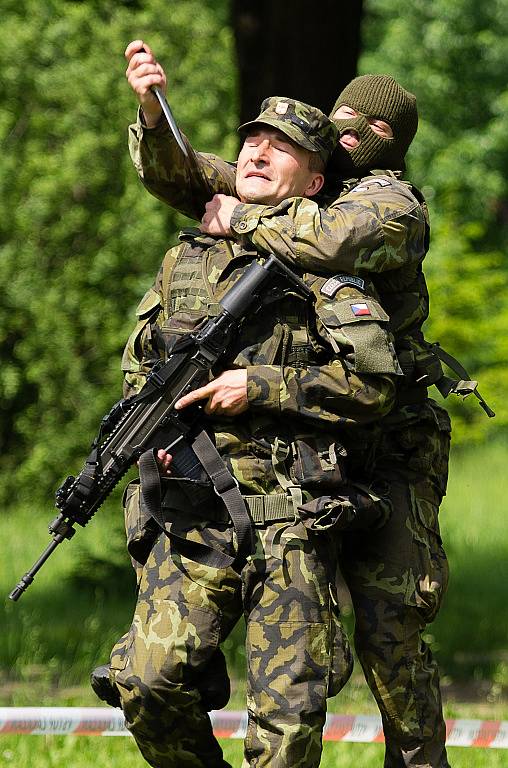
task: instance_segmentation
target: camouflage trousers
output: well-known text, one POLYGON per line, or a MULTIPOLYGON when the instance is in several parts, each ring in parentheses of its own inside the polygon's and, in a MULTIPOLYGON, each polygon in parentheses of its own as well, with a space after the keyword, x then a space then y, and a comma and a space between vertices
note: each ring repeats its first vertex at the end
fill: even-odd
POLYGON ((450 425, 446 412, 433 404, 424 407, 412 424, 398 428, 382 440, 375 462, 375 474, 388 482, 393 510, 390 520, 380 531, 344 535, 340 567, 351 594, 355 616, 355 648, 369 686, 375 697, 382 716, 386 744, 384 768, 449 768, 445 747, 446 730, 443 717, 437 664, 424 638, 426 627, 437 615, 448 581, 448 565, 441 541, 438 518, 439 505, 446 489, 448 464, 450 425))
MULTIPOLYGON (((157 768, 223 768, 227 766, 200 693, 200 679, 208 675, 218 648, 243 614, 247 629, 247 699, 248 721, 243 766, 282 768, 312 768, 319 765, 327 697, 337 694, 350 676, 352 663, 348 642, 342 628, 329 576, 335 565, 324 537, 312 537, 301 523, 286 522, 255 529, 256 549, 239 573, 232 568, 217 569, 191 561, 178 552, 178 539, 162 534, 155 543, 142 570, 137 603, 130 631, 116 644, 111 655, 111 679, 119 692, 127 724, 148 764, 157 768)), ((170 531, 179 526, 178 535, 232 553, 234 545, 232 529, 227 522, 187 520, 182 531, 181 515, 169 523, 170 531)))

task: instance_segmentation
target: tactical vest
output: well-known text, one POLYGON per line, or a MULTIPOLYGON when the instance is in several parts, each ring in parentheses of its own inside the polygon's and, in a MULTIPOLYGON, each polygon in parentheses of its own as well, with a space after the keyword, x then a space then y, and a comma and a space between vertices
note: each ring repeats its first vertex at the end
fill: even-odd
MULTIPOLYGON (((325 365, 338 355, 347 369, 361 373, 401 375, 388 329, 388 317, 377 301, 367 294, 364 281, 344 276, 342 280, 307 276, 306 280, 316 299, 311 306, 291 291, 279 298, 268 295, 259 311, 244 323, 234 348, 222 368, 264 365, 297 368, 325 365), (351 310, 357 300, 358 315, 351 310)), ((321 430, 307 428, 295 419, 277 419, 251 409, 235 419, 213 418, 211 422, 219 452, 240 484, 253 514, 264 517, 275 512, 267 508, 266 495, 283 493, 298 503, 339 487, 344 483, 344 449, 335 425, 324 423, 321 430)), ((194 230, 185 230, 181 235, 181 244, 167 253, 158 280, 158 290, 149 290, 138 308, 139 322, 124 354, 124 369, 132 371, 143 357, 165 357, 175 339, 193 330, 209 317, 217 314, 221 298, 256 255, 227 240, 218 240, 194 230)))

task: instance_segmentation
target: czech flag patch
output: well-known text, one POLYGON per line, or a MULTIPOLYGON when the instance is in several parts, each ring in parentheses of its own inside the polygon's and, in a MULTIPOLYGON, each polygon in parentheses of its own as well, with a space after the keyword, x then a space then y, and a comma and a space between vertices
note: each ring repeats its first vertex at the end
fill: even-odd
POLYGON ((366 303, 356 303, 351 305, 352 311, 355 316, 371 316, 371 311, 366 303))

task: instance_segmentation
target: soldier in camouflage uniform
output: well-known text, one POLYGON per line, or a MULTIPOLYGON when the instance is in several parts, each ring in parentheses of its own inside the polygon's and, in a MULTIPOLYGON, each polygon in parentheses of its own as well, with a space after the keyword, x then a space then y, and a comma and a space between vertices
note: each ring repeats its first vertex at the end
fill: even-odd
POLYGON ((363 444, 358 434, 358 455, 350 454, 350 473, 369 482, 382 477, 389 483, 394 512, 381 532, 343 537, 341 566, 352 596, 356 616, 355 641, 357 653, 382 715, 386 742, 385 768, 448 766, 437 665, 424 638, 425 626, 435 618, 447 585, 448 568, 439 530, 438 511, 447 483, 450 425, 446 412, 427 397, 427 386, 444 382, 440 360, 424 339, 421 327, 428 314, 428 295, 421 264, 428 248, 429 230, 427 207, 419 190, 400 179, 406 152, 417 129, 416 99, 390 77, 381 75, 356 78, 340 95, 331 114, 341 133, 326 187, 318 199, 293 198, 275 206, 239 203, 235 196, 235 167, 214 156, 195 153, 188 144, 189 157, 184 160, 142 82, 147 73, 158 74, 157 83, 165 87, 165 76, 150 52, 140 57, 138 40, 127 47, 127 76, 143 107, 129 137, 131 155, 141 180, 151 193, 191 216, 202 219, 202 231, 219 232, 316 272, 345 272, 372 279, 384 309, 389 313, 404 377, 399 383, 396 407, 384 420, 367 431, 363 444))
MULTIPOLYGON (((129 550, 138 564, 139 594, 131 629, 114 647, 110 663, 112 685, 119 695, 128 726, 146 760, 157 768, 213 768, 227 765, 212 731, 202 685, 219 647, 243 613, 247 624, 248 720, 244 766, 308 768, 319 765, 327 696, 336 695, 351 674, 351 656, 338 614, 334 585, 336 546, 329 530, 383 525, 391 508, 373 489, 345 482, 342 443, 355 442, 356 429, 382 417, 392 407, 399 368, 387 325, 388 318, 363 281, 343 275, 340 281, 305 275, 315 301, 309 302, 289 290, 279 298, 269 295, 254 318, 243 325, 225 370, 208 384, 181 399, 181 408, 202 399, 219 452, 240 486, 254 526, 253 553, 233 566, 215 567, 194 560, 182 542, 232 555, 236 546, 231 520, 211 488, 197 490, 190 480, 165 477, 162 503, 165 531, 160 536, 147 516, 136 485, 129 488, 127 503, 129 550)), ((127 396, 138 391, 154 363, 182 333, 187 333, 216 311, 218 303, 257 252, 229 240, 186 229, 179 245, 167 252, 157 279, 138 307, 138 322, 129 340, 123 360, 127 396)), ((275 98, 264 101, 262 114, 252 123, 241 127, 246 136, 238 161, 238 191, 275 205, 286 194, 314 194, 322 182, 321 169, 336 143, 334 125, 318 110, 289 99, 275 98)))

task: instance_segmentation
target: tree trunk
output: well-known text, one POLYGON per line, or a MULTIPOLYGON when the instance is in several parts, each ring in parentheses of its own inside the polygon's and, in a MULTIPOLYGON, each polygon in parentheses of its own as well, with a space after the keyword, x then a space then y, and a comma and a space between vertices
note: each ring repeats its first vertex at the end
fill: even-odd
POLYGON ((360 43, 360 27, 362 15, 362 0, 355 0, 347 4, 332 0, 318 0, 313 4, 299 0, 232 0, 232 20, 235 33, 239 73, 240 103, 240 121, 245 122, 259 113, 260 104, 265 97, 274 95, 291 97, 314 105, 329 113, 339 92, 356 74, 360 43))

